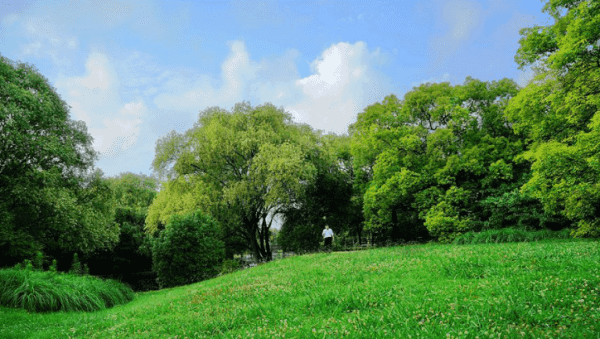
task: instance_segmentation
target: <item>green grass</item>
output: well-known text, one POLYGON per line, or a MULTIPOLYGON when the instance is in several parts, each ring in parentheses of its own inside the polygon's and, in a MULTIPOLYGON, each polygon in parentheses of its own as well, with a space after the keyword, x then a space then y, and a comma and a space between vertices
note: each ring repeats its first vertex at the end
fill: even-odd
POLYGON ((416 245, 356 252, 324 253, 287 258, 199 283, 165 290, 141 293, 130 303, 92 313, 80 312, 40 314, 0 307, 0 338, 282 338, 477 338, 598 338, 600 331, 600 249, 597 241, 556 240, 551 242, 462 245, 416 245))
POLYGON ((502 228, 504 229, 489 230, 478 232, 468 232, 454 239, 453 244, 475 244, 496 243, 519 242, 529 242, 553 239, 567 239, 571 238, 570 234, 570 230, 566 229, 559 231, 544 230, 536 231, 529 231, 512 228, 502 228))
POLYGON ((61 273, 37 271, 29 269, 10 268, 0 270, 0 305, 15 308, 19 308, 33 312, 66 311, 94 311, 99 310, 128 302, 133 299, 134 293, 129 287, 116 281, 99 279, 95 277, 61 273))

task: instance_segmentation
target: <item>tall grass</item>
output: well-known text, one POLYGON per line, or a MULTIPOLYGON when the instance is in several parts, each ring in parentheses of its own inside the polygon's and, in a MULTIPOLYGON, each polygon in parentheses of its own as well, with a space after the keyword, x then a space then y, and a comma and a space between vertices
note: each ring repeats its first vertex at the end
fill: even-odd
POLYGON ((53 272, 46 272, 27 269, 11 268, 0 270, 0 305, 13 308, 21 308, 31 312, 70 311, 94 311, 129 302, 133 299, 134 293, 128 286, 116 281, 99 279, 95 277, 53 272))
POLYGON ((455 244, 474 244, 497 243, 522 242, 531 242, 552 239, 567 239, 571 238, 570 231, 566 229, 559 231, 544 230, 536 231, 529 231, 512 228, 505 228, 503 229, 488 230, 480 232, 468 232, 456 238, 453 242, 455 244))

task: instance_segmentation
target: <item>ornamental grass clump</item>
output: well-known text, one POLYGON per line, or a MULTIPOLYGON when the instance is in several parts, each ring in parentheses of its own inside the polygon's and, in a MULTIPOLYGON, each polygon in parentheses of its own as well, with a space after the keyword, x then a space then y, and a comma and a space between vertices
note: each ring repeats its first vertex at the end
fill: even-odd
POLYGON ((82 276, 52 271, 33 270, 31 265, 27 265, 23 268, 18 267, 0 270, 0 305, 13 308, 20 308, 32 312, 75 311, 95 311, 126 303, 134 299, 134 293, 129 286, 112 280, 104 280, 91 276, 82 276))

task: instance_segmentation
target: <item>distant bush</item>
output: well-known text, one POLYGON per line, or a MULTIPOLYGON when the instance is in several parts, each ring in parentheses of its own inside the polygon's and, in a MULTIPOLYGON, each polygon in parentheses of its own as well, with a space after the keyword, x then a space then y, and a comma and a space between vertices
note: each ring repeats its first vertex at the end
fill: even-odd
POLYGON ((104 280, 90 276, 80 276, 72 274, 58 273, 54 271, 45 271, 34 270, 30 262, 12 268, 0 270, 0 305, 15 308, 21 308, 31 312, 70 311, 95 311, 126 303, 134 299, 134 293, 128 286, 113 280, 104 280))
POLYGON ((492 243, 523 242, 527 242, 538 241, 548 239, 566 239, 571 238, 570 231, 566 229, 559 231, 544 230, 538 231, 529 231, 512 228, 504 228, 502 229, 488 230, 480 232, 468 232, 461 235, 454 239, 453 244, 469 244, 492 243))
POLYGON ((224 260, 221 266, 221 270, 220 274, 225 274, 232 273, 240 269, 241 265, 239 261, 237 260, 233 260, 227 259, 229 260, 224 260))
POLYGON ((219 239, 219 225, 210 217, 198 212, 181 216, 173 215, 165 228, 154 242, 152 247, 153 261, 153 268, 157 274, 160 288, 184 285, 215 277, 220 271, 220 265, 225 255, 224 243, 219 239))

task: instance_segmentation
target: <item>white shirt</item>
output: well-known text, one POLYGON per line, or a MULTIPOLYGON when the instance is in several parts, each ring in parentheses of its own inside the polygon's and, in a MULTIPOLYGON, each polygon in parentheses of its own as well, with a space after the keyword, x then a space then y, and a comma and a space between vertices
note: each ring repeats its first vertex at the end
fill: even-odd
POLYGON ((333 237, 333 233, 332 229, 324 229, 322 233, 323 235, 323 237, 327 238, 329 237, 333 237))

